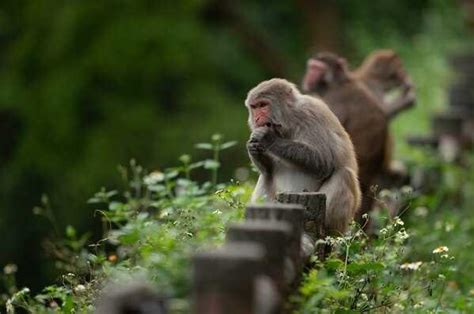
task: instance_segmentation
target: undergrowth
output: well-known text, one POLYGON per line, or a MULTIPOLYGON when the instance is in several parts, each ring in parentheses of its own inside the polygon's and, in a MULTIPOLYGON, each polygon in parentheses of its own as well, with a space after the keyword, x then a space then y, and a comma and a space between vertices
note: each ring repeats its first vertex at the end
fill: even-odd
MULTIPOLYGON (((57 230, 48 197, 43 197, 42 204, 34 209, 34 213, 47 219, 53 226, 53 236, 44 244, 48 252, 54 259, 56 267, 62 274, 56 283, 35 294, 25 287, 18 287, 15 281, 16 264, 5 265, 1 279, 6 292, 0 297, 8 314, 20 309, 35 313, 76 313, 91 312, 104 286, 144 278, 169 300, 171 313, 190 313, 190 258, 195 251, 223 243, 225 226, 230 221, 241 219, 252 188, 251 184, 235 182, 218 183, 219 152, 233 146, 234 142, 223 143, 221 135, 214 135, 210 143, 197 144, 197 148, 209 150, 212 158, 196 162, 188 155, 180 156, 178 166, 158 171, 148 172, 132 160, 128 166, 118 169, 127 187, 122 191, 102 189, 87 201, 102 224, 103 237, 98 241, 92 242, 87 234, 81 235, 70 225, 64 230, 57 230), (208 169, 210 180, 201 184, 193 179, 193 172, 199 168, 208 169)), ((307 272, 298 290, 289 300, 296 313, 417 312, 469 312, 474 310, 474 283, 470 276, 474 267, 474 258, 470 252, 473 246, 474 222, 469 207, 474 198, 474 174, 471 167, 464 168, 440 162, 428 151, 419 155, 425 162, 424 171, 437 171, 440 176, 432 189, 421 193, 404 188, 407 202, 399 217, 391 218, 382 210, 369 217, 377 227, 376 236, 370 238, 355 224, 347 234, 325 240, 333 247, 331 255, 323 262, 314 260, 315 267, 307 272)))

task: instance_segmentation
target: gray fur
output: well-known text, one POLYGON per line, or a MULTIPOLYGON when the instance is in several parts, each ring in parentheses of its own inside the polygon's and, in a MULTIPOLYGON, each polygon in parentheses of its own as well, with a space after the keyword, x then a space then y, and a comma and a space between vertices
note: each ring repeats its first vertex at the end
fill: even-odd
POLYGON ((283 79, 273 79, 263 82, 249 92, 246 101, 247 106, 259 99, 265 99, 271 102, 270 126, 255 128, 251 113, 249 115, 249 125, 252 131, 251 137, 247 145, 250 158, 259 171, 260 175, 252 197, 253 202, 261 199, 274 202, 276 193, 285 192, 318 191, 326 193, 327 197, 327 213, 326 218, 327 228, 334 232, 344 232, 355 214, 360 204, 360 192, 357 180, 357 164, 352 143, 348 135, 336 117, 322 100, 313 97, 302 95, 294 85, 283 79))

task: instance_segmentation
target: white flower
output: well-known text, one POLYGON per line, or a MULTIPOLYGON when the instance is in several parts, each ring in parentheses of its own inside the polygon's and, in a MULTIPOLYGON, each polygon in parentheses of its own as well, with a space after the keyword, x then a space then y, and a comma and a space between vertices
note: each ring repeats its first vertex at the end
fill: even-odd
POLYGON ((382 228, 380 231, 380 234, 384 235, 388 233, 388 230, 386 228, 382 228))
POLYGON ((405 263, 399 266, 403 270, 411 270, 416 271, 422 264, 422 262, 420 261, 416 262, 410 263, 405 263))
POLYGON ((74 288, 75 293, 76 292, 77 293, 83 292, 87 289, 86 288, 84 285, 80 284, 78 285, 74 288))
POLYGON ((397 217, 394 218, 394 223, 397 225, 403 226, 404 224, 404 222, 400 219, 401 218, 397 216, 397 217))
POLYGON ((432 251, 433 254, 436 254, 445 253, 449 251, 449 248, 446 246, 441 246, 437 248, 432 251))
POLYGON ((144 177, 144 183, 147 185, 153 185, 163 181, 165 179, 165 175, 161 172, 157 171, 152 172, 144 177))
POLYGON ((4 268, 3 270, 6 275, 10 275, 16 273, 18 269, 17 266, 18 265, 12 264, 7 264, 4 268))
POLYGON ((416 207, 415 210, 415 215, 421 217, 426 217, 428 213, 428 208, 424 207, 416 207))
POLYGON ((401 240, 405 240, 409 238, 409 234, 407 233, 405 229, 400 230, 397 234, 398 238, 401 240))
POLYGON ((384 189, 380 191, 379 196, 382 198, 387 198, 392 196, 392 192, 391 191, 387 189, 384 189))
POLYGON ((412 194, 413 192, 413 188, 410 186, 404 186, 401 188, 401 192, 404 194, 412 194))
POLYGON ((424 306, 424 302, 422 301, 419 302, 414 305, 415 310, 416 309, 418 309, 423 307, 424 306))
POLYGON ((454 224, 450 223, 446 223, 445 228, 446 232, 449 232, 453 230, 454 228, 454 224))

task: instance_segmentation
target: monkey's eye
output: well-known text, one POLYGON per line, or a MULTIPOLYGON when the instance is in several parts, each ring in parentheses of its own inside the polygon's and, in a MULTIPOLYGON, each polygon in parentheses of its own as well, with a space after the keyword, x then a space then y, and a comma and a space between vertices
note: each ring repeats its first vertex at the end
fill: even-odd
POLYGON ((268 102, 264 101, 261 101, 256 104, 257 108, 262 108, 268 106, 268 102))
POLYGON ((267 106, 270 104, 266 101, 259 101, 255 103, 250 105, 251 108, 253 109, 262 108, 267 106))

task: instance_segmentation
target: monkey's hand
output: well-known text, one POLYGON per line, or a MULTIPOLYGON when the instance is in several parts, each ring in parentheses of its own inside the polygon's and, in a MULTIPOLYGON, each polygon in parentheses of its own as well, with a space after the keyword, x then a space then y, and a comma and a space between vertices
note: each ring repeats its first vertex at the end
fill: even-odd
POLYGON ((273 164, 272 157, 266 153, 268 149, 273 143, 275 140, 275 135, 270 128, 266 127, 261 127, 263 128, 258 128, 253 131, 249 140, 247 143, 247 148, 249 155, 251 159, 254 164, 262 174, 271 175, 273 168, 273 164))
POLYGON ((414 88, 411 84, 409 87, 408 85, 404 91, 404 95, 405 102, 407 107, 412 106, 415 104, 416 100, 416 93, 414 88))
POLYGON ((272 127, 260 127, 253 130, 248 145, 252 146, 252 150, 254 148, 258 150, 256 151, 262 153, 264 152, 274 143, 277 137, 276 133, 272 127))
POLYGON ((387 108, 386 113, 390 120, 401 112, 410 108, 414 106, 416 102, 416 93, 413 84, 407 84, 404 88, 402 94, 397 98, 391 102, 387 104, 387 108))

